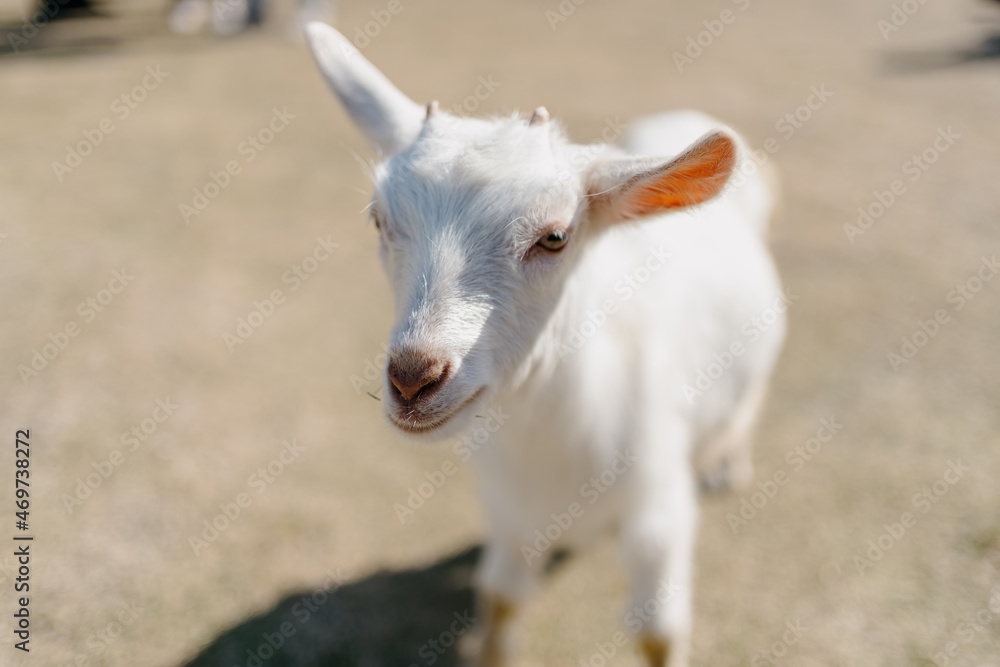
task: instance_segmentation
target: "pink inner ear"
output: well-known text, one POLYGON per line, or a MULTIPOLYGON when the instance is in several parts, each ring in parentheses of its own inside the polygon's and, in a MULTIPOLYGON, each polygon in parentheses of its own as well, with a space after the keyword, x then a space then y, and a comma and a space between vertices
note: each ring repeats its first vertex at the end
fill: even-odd
POLYGON ((708 137, 666 165, 634 177, 625 184, 622 195, 621 218, 629 218, 652 214, 663 210, 699 204, 711 199, 722 190, 735 166, 737 151, 734 141, 724 134, 717 133, 708 137))

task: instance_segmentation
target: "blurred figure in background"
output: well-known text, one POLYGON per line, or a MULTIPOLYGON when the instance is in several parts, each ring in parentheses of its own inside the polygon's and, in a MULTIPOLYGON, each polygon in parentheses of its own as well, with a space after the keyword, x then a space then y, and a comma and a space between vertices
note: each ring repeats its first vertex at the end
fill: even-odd
MULTIPOLYGON (((221 36, 231 36, 262 22, 264 0, 179 0, 175 5, 169 17, 169 26, 173 32, 183 35, 190 35, 198 33, 210 22, 215 34, 221 36)), ((299 0, 299 5, 290 27, 293 35, 298 40, 302 39, 304 26, 311 20, 333 22, 333 0, 299 0)))
POLYGON ((94 8, 96 3, 91 0, 64 0, 56 2, 40 0, 34 4, 38 7, 35 12, 36 22, 40 23, 73 18, 95 17, 102 15, 94 8), (44 21, 37 20, 42 17, 44 21))

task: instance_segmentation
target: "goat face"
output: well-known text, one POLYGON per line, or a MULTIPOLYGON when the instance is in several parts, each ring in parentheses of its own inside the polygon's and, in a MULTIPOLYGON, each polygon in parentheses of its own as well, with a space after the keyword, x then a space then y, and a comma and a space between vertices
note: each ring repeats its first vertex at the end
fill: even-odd
POLYGON ((396 322, 391 333, 384 394, 386 414, 390 422, 405 432, 450 434, 468 424, 476 405, 519 375, 557 303, 587 226, 584 185, 572 159, 577 153, 553 123, 530 125, 519 119, 484 121, 435 113, 427 119, 414 143, 377 167, 371 213, 380 233, 380 256, 394 292, 396 322))
POLYGON ((611 224, 709 200, 721 191, 736 164, 737 141, 725 131, 711 132, 674 159, 630 157, 603 146, 572 146, 542 107, 527 122, 517 118, 493 120, 458 118, 438 110, 435 102, 424 109, 407 98, 345 38, 327 25, 312 23, 307 30, 318 66, 354 121, 388 158, 376 168, 372 214, 381 234, 381 257, 395 294, 396 323, 391 334, 385 380, 385 410, 390 422, 404 432, 448 437, 469 424, 476 408, 495 392, 522 382, 534 359, 547 357, 540 342, 589 235, 611 224))

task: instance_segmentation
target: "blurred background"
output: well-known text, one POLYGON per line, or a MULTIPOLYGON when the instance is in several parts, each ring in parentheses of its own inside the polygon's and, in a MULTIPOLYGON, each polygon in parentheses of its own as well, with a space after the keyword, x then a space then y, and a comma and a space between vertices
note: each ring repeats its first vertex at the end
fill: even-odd
MULTIPOLYGON (((262 7, 232 1, 224 21, 206 4, 149 0, 49 3, 0 0, 0 321, 3 542, 0 558, 0 664, 43 666, 455 665, 453 617, 474 609, 468 578, 484 528, 471 473, 452 442, 427 448, 403 441, 385 427, 376 399, 391 298, 376 259, 377 236, 366 221, 369 184, 360 165, 373 154, 327 90, 299 37, 300 21, 318 15, 330 20, 414 100, 469 114, 525 111, 543 103, 579 143, 613 138, 632 117, 668 109, 699 108, 735 126, 783 175, 784 202, 770 239, 785 285, 794 295, 790 333, 755 446, 756 481, 748 490, 705 499, 698 552, 694 636, 694 665, 1000 665, 1000 354, 999 264, 1000 5, 984 1, 592 0, 271 2, 262 7), (31 428, 32 653, 14 650, 13 443, 18 428, 31 428)), ((602 665, 601 649, 622 626, 626 587, 611 540, 560 566, 520 618, 518 665, 602 665)), ((639 665, 630 645, 606 664, 639 665)))

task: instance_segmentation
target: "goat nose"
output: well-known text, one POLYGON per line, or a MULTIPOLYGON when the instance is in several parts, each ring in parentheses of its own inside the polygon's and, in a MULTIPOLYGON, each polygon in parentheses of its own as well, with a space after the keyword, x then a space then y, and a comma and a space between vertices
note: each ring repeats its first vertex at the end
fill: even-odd
POLYGON ((387 371, 389 379, 404 400, 409 401, 420 395, 425 395, 442 384, 446 376, 449 364, 444 360, 436 358, 420 353, 403 353, 391 356, 388 364, 387 371))

